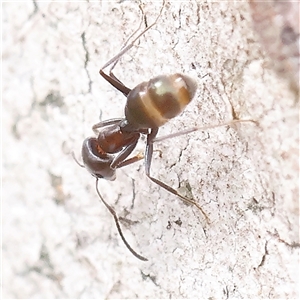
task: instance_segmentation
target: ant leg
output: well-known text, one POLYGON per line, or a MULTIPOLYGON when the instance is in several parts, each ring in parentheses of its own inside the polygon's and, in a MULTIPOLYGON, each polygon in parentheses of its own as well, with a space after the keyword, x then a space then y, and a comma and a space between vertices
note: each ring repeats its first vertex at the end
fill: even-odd
MULTIPOLYGON (((140 3, 139 7, 142 14, 141 20, 139 25, 137 29, 128 37, 123 46, 121 49, 122 50, 123 50, 130 40, 140 29, 143 23, 144 22, 146 21, 145 14, 141 4, 140 3)), ((118 78, 114 75, 113 70, 119 61, 121 57, 119 57, 112 65, 109 72, 109 76, 117 81, 121 84, 124 85, 118 78)), ((127 97, 128 94, 123 94, 127 97)), ((164 3, 163 4, 164 6, 164 3)))
POLYGON ((168 191, 173 194, 177 196, 183 201, 189 204, 195 205, 201 212, 204 216, 207 222, 209 223, 209 219, 206 214, 198 203, 193 200, 192 200, 181 195, 174 189, 161 181, 151 176, 150 173, 151 164, 153 151, 153 141, 158 132, 158 128, 153 128, 147 137, 147 142, 145 158, 145 171, 148 178, 152 181, 168 191))
MULTIPOLYGON (((122 48, 120 52, 111 59, 103 66, 102 67, 99 72, 102 77, 106 80, 114 87, 124 94, 126 96, 128 95, 131 90, 127 87, 119 80, 113 75, 111 76, 112 72, 111 72, 121 57, 134 46, 135 42, 156 24, 162 13, 162 11, 165 5, 165 0, 163 0, 163 4, 157 17, 153 23, 146 28, 135 38, 134 38, 132 42, 127 45, 126 45, 128 41, 139 29, 141 25, 139 27, 129 38, 126 42, 124 47, 122 48), (104 69, 112 64, 114 64, 113 65, 110 71, 110 75, 108 75, 103 71, 104 69)), ((144 18, 144 14, 142 9, 140 5, 140 9, 142 10, 143 16, 144 18)))
POLYGON ((139 254, 135 251, 133 249, 128 243, 125 238, 122 232, 120 222, 118 217, 115 211, 104 199, 100 193, 98 186, 98 178, 96 178, 96 190, 99 197, 103 203, 112 215, 114 219, 118 232, 122 240, 126 246, 133 255, 139 259, 143 261, 148 261, 148 259, 139 254))
POLYGON ((115 88, 121 92, 127 97, 127 96, 131 90, 131 89, 127 87, 117 79, 113 76, 108 75, 101 69, 99 72, 102 77, 107 81, 115 88))
POLYGON ((203 127, 194 127, 171 134, 159 137, 154 137, 152 141, 153 143, 155 142, 159 142, 164 140, 169 139, 183 135, 191 133, 197 131, 202 131, 216 128, 224 126, 228 126, 232 125, 236 123, 251 122, 255 124, 256 125, 258 125, 258 122, 253 120, 232 120, 232 121, 221 124, 215 125, 211 125, 203 127))
MULTIPOLYGON (((138 140, 138 138, 135 140, 130 144, 123 149, 113 160, 110 166, 113 169, 119 168, 119 165, 124 163, 124 161, 132 152, 135 148, 137 144, 138 140)), ((129 162, 128 164, 130 164, 129 162)))
MULTIPOLYGON (((141 11, 142 15, 140 23, 138 27, 127 39, 122 47, 120 51, 127 45, 129 41, 140 29, 142 25, 144 20, 145 20, 145 15, 144 11, 142 7, 142 4, 139 4, 139 8, 141 11)), ((118 63, 119 59, 117 59, 112 65, 110 69, 109 73, 111 77, 114 77, 114 79, 119 80, 113 75, 112 71, 118 63)))
POLYGON ((99 122, 94 125, 93 125, 92 129, 96 135, 99 133, 97 129, 108 126, 117 124, 118 123, 119 123, 125 119, 123 118, 114 118, 116 119, 111 119, 99 122))
POLYGON ((117 165, 117 168, 120 168, 131 164, 139 161, 140 160, 144 159, 144 154, 140 152, 138 154, 133 157, 130 158, 123 161, 117 165))

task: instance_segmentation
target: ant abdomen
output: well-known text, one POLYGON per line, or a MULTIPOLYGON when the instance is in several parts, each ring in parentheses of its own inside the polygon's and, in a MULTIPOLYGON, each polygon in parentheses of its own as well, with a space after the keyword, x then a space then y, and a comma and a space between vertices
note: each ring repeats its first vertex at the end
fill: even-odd
POLYGON ((167 122, 181 113, 194 96, 197 88, 196 83, 188 76, 176 73, 178 74, 166 75, 162 75, 155 77, 147 82, 143 82, 130 91, 127 97, 127 101, 125 109, 125 115, 128 122, 132 127, 138 129, 157 128, 163 125, 167 122))
POLYGON ((110 167, 110 166, 114 159, 114 155, 108 154, 101 149, 96 138, 86 138, 83 143, 82 148, 82 157, 84 166, 91 174, 97 178, 103 178, 111 181, 115 180, 116 176, 116 171, 110 167))

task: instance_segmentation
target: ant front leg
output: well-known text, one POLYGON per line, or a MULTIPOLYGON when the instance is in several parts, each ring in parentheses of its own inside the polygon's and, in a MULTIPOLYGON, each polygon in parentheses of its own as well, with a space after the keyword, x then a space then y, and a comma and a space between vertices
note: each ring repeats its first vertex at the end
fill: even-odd
MULTIPOLYGON (((135 148, 137 144, 139 138, 139 134, 137 134, 137 138, 135 139, 120 152, 117 157, 115 157, 110 166, 113 169, 119 168, 126 165, 130 164, 130 161, 131 159, 126 160, 126 159, 132 152, 135 148)), ((134 156, 132 159, 133 159, 132 163, 135 162, 134 156)), ((140 159, 136 160, 137 161, 140 159)))
POLYGON ((158 132, 158 128, 153 128, 147 137, 147 143, 145 157, 145 168, 146 176, 152 181, 169 192, 177 196, 183 201, 189 204, 195 205, 201 212, 204 216, 207 222, 209 223, 209 219, 206 214, 198 203, 188 198, 183 196, 180 194, 174 189, 168 185, 157 179, 151 176, 150 171, 152 159, 153 151, 153 142, 158 132))
POLYGON ((153 143, 156 142, 160 142, 169 139, 174 138, 179 136, 184 135, 197 131, 204 131, 220 127, 229 126, 239 123, 243 123, 248 122, 255 124, 256 125, 260 124, 257 121, 249 119, 244 119, 246 120, 234 120, 220 124, 214 125, 210 125, 202 127, 197 126, 190 128, 174 133, 163 136, 158 137, 154 137, 152 141, 153 143))
POLYGON ((98 129, 104 127, 117 124, 124 120, 124 118, 114 118, 116 119, 111 119, 99 122, 94 125, 93 125, 92 129, 97 136, 99 133, 98 129))
POLYGON ((120 163, 118 164, 117 168, 120 168, 131 164, 139 161, 143 159, 144 159, 144 154, 140 152, 139 153, 135 155, 135 156, 128 159, 124 160, 120 163))

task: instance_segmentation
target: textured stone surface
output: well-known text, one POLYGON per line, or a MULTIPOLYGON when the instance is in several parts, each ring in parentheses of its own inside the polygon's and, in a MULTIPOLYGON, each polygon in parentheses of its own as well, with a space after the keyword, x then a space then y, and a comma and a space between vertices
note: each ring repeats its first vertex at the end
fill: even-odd
MULTIPOLYGON (((247 3, 217 3, 177 2, 167 3, 161 19, 122 59, 114 72, 127 86, 131 87, 158 74, 182 72, 196 79, 199 88, 194 100, 183 114, 160 129, 160 136, 197 125, 217 124, 230 120, 235 115, 242 119, 251 118, 260 121, 258 126, 248 123, 189 134, 155 144, 156 149, 162 150, 162 157, 155 153, 152 171, 155 176, 187 195, 192 195, 209 216, 211 223, 207 224, 198 210, 185 204, 150 182, 145 176, 142 162, 119 170, 116 182, 99 182, 104 198, 115 207, 119 215, 133 222, 124 223, 124 234, 135 249, 149 259, 148 263, 141 262, 131 255, 118 236, 112 217, 97 198, 94 179, 74 162, 71 151, 79 158, 82 139, 93 134, 91 127, 100 119, 122 117, 126 99, 99 76, 99 68, 119 51, 124 41, 138 27, 140 12, 136 2, 64 3, 28 2, 3 4, 3 57, 2 61, 3 91, 2 123, 3 131, 3 298, 10 298, 248 298, 299 298, 299 272, 297 267, 299 250, 298 163, 299 137, 297 96, 287 80, 277 74, 252 28, 251 11, 247 3)), ((161 3, 153 2, 144 6, 148 24, 157 16, 161 3)), ((145 149, 142 141, 137 150, 145 149)))

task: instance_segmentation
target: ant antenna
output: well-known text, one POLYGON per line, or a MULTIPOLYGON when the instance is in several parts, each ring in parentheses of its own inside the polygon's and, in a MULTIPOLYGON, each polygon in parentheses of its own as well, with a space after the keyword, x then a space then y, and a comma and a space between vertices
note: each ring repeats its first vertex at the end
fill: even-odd
POLYGON ((85 166, 81 163, 79 161, 76 157, 74 151, 72 151, 71 154, 73 158, 78 165, 83 168, 85 168, 85 166))
POLYGON ((121 238, 124 243, 129 250, 134 256, 143 261, 148 261, 148 259, 139 254, 135 251, 132 248, 128 243, 125 238, 122 232, 120 222, 118 217, 115 211, 103 198, 99 191, 98 184, 98 182, 99 178, 96 178, 96 189, 97 193, 101 200, 107 208, 112 215, 115 221, 116 226, 120 236, 121 236, 121 238))

